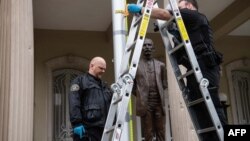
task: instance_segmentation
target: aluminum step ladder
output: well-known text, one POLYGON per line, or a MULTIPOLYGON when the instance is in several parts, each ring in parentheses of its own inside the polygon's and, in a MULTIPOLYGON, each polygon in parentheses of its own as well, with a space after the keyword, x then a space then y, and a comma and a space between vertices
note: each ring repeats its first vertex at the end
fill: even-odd
POLYGON ((127 41, 125 50, 122 58, 122 62, 119 77, 116 83, 112 84, 111 87, 114 93, 112 99, 105 126, 101 141, 120 141, 122 133, 124 123, 129 101, 130 99, 136 73, 142 49, 150 18, 152 9, 154 4, 154 0, 147 0, 146 3, 142 0, 137 0, 137 4, 142 6, 145 5, 145 12, 141 15, 134 15, 132 21, 127 41), (137 30, 140 26, 139 31, 137 30))
MULTIPOLYGON (((196 132, 200 140, 202 141, 205 136, 211 135, 216 136, 217 140, 224 141, 224 131, 213 103, 210 94, 208 90, 209 81, 205 78, 203 76, 198 63, 192 46, 187 32, 179 9, 176 0, 168 0, 173 14, 172 18, 168 21, 156 20, 157 22, 158 28, 160 32, 170 61, 177 81, 188 110, 196 130, 196 132), (192 100, 188 98, 188 93, 187 86, 185 82, 185 78, 191 75, 195 75, 196 80, 199 85, 199 87, 201 94, 198 99, 192 99, 192 100), (191 70, 183 74, 182 73, 175 57, 177 53, 182 50, 186 50, 184 51, 188 57, 189 62, 192 68, 191 70), (181 36, 182 40, 177 46, 169 43, 170 40, 172 40, 172 36, 169 32, 169 26, 171 23, 175 23, 181 36), (205 119, 198 119, 196 115, 201 114, 196 110, 201 107, 204 109, 203 114, 207 115, 205 119), (204 124, 204 120, 206 120, 207 124, 204 124)), ((158 8, 157 3, 153 7, 158 8)))

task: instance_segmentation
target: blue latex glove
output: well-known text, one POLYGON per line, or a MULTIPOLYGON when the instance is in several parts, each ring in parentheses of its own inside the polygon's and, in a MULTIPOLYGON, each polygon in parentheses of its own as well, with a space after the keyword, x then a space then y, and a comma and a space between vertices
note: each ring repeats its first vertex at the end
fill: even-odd
POLYGON ((128 11, 131 13, 135 13, 133 14, 137 13, 141 13, 141 11, 142 7, 138 5, 134 4, 128 4, 128 11))
POLYGON ((83 125, 82 125, 75 127, 73 130, 74 134, 75 134, 79 135, 80 139, 82 139, 84 134, 85 134, 85 129, 83 125))

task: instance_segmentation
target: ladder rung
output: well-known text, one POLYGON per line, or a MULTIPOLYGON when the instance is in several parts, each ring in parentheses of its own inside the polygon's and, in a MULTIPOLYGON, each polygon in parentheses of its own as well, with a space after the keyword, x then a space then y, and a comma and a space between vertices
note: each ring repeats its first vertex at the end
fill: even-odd
POLYGON ((194 73, 194 72, 195 71, 191 70, 189 71, 183 75, 177 77, 178 80, 180 80, 194 73))
POLYGON ((198 130, 197 131, 198 134, 207 133, 208 132, 215 131, 217 129, 214 127, 208 127, 210 128, 206 128, 198 130))
POLYGON ((139 16, 136 20, 134 25, 132 26, 135 27, 136 26, 141 22, 142 16, 139 16))
POLYGON ((175 47, 171 50, 170 49, 169 54, 172 54, 181 48, 184 47, 184 43, 183 42, 181 43, 175 47))
POLYGON ((168 20, 167 25, 167 26, 175 20, 175 17, 173 16, 168 20))
POLYGON ((191 102, 188 102, 187 106, 188 104, 188 107, 198 104, 202 102, 204 102, 204 98, 200 98, 191 102))
POLYGON ((159 30, 168 29, 167 27, 170 25, 168 24, 171 24, 175 19, 173 15, 167 22, 164 22, 163 26, 162 24, 160 28, 162 28, 159 30))
POLYGON ((128 52, 133 48, 135 47, 136 41, 134 41, 127 49, 126 51, 128 52))
POLYGON ((120 96, 112 103, 115 104, 116 104, 122 100, 122 96, 120 96))
POLYGON ((115 126, 111 126, 110 128, 105 130, 105 133, 108 133, 114 130, 115 126))
POLYGON ((140 2, 140 4, 144 2, 144 0, 140 0, 139 4, 140 2))

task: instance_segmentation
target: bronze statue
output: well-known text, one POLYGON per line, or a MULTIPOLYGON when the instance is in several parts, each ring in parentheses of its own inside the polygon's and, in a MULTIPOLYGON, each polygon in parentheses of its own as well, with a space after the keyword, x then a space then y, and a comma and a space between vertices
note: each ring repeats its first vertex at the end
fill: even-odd
POLYGON ((153 43, 151 39, 146 38, 143 46, 141 59, 140 59, 135 80, 134 88, 136 97, 136 109, 137 115, 141 117, 142 121, 142 125, 144 130, 145 141, 152 141, 154 135, 158 141, 165 141, 165 120, 164 99, 165 95, 164 91, 167 87, 167 81, 165 64, 153 58, 152 54, 154 50, 153 43))

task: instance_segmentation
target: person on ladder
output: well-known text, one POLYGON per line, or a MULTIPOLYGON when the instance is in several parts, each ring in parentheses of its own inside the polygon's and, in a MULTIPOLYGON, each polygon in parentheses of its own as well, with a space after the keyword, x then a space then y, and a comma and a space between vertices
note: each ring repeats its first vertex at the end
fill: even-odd
POLYGON ((145 141, 151 141, 155 135, 157 141, 165 141, 165 109, 164 107, 167 84, 166 69, 165 64, 153 58, 152 54, 154 50, 153 42, 150 38, 145 38, 142 50, 142 55, 140 59, 135 79, 134 89, 133 93, 135 93, 136 97, 136 114, 141 117, 142 121, 142 125, 144 132, 145 141))
MULTIPOLYGON (((215 51, 213 44, 213 37, 211 28, 207 19, 205 15, 201 14, 198 10, 198 5, 196 0, 179 0, 178 4, 180 11, 182 17, 192 44, 195 54, 201 70, 203 77, 209 80, 209 84, 208 89, 215 107, 217 113, 221 122, 222 126, 226 125, 227 123, 223 108, 219 99, 219 95, 220 69, 220 65, 222 62, 222 55, 215 51)), ((187 86, 189 90, 189 99, 196 99, 200 92, 199 86, 193 74, 187 77, 187 86)), ((164 9, 158 8, 152 8, 151 18, 163 20, 170 20, 172 16, 171 10, 164 9)), ((190 64, 189 64, 187 56, 181 54, 176 56, 177 62, 185 66, 188 70, 192 69, 190 64)), ((131 13, 137 13, 142 14, 145 8, 135 4, 128 4, 128 11, 131 13)), ((201 109, 197 108, 196 113, 197 119, 203 122, 202 124, 206 125, 206 118, 202 111, 206 109, 201 109)), ((177 42, 179 38, 175 31, 172 31, 173 35, 176 36, 177 42)), ((203 140, 209 141, 214 140, 210 137, 203 140)))
POLYGON ((72 125, 73 131, 73 137, 74 141, 101 141, 102 136, 111 101, 112 95, 112 91, 109 87, 106 82, 104 82, 101 78, 106 69, 106 64, 105 60, 101 57, 94 57, 90 62, 89 67, 89 71, 84 74, 79 76, 73 80, 71 85, 69 97, 69 101, 70 121, 72 125))

